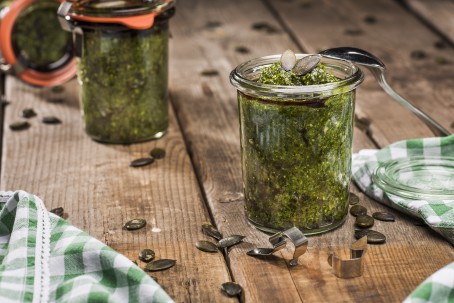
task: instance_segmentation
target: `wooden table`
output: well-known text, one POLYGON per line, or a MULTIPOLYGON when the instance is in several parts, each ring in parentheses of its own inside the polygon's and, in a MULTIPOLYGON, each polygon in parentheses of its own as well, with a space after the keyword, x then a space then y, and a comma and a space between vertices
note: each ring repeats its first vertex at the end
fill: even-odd
MULTIPOLYGON (((319 1, 311 0, 230 0, 178 0, 176 16, 171 20, 170 65, 170 126, 167 135, 160 140, 126 146, 95 143, 83 132, 78 101, 78 83, 74 80, 66 84, 63 94, 47 88, 34 88, 8 76, 6 82, 6 97, 12 103, 5 107, 1 172, 1 188, 7 190, 23 189, 41 197, 49 209, 63 206, 70 222, 135 261, 140 250, 147 247, 155 250, 157 257, 177 259, 177 265, 170 270, 156 274, 159 282, 177 302, 236 302, 239 298, 227 298, 218 290, 223 282, 234 280, 244 287, 244 302, 397 302, 403 299, 429 275, 454 260, 454 248, 442 238, 424 226, 415 225, 415 220, 383 206, 359 193, 362 202, 370 211, 385 210, 397 215, 396 223, 377 222, 375 228, 387 235, 387 244, 368 247, 364 276, 346 280, 336 278, 326 260, 330 252, 346 251, 354 240, 352 216, 340 229, 318 236, 310 237, 308 250, 297 267, 289 268, 280 257, 265 261, 245 255, 251 247, 268 245, 266 235, 250 227, 245 220, 240 167, 240 154, 236 91, 229 83, 228 73, 241 62, 259 56, 280 53, 286 49, 309 53, 336 46, 353 46, 368 50, 384 60, 389 69, 388 79, 395 89, 441 123, 445 128, 453 130, 454 112, 454 27, 454 4, 446 0, 362 0, 319 1), (203 222, 213 222, 224 235, 241 234, 247 237, 243 243, 230 249, 227 255, 202 253, 194 245, 198 239, 208 239, 200 230, 203 222), (20 110, 31 106, 40 116, 55 115, 62 119, 62 125, 44 125, 36 117, 28 131, 13 132, 6 126, 19 119, 20 110), (145 155, 154 147, 165 148, 167 157, 147 167, 136 169, 129 167, 130 161, 145 155), (146 229, 132 232, 122 230, 123 223, 132 218, 145 218, 149 223, 146 229), (253 23, 267 22, 269 30, 253 30, 253 23), (205 70, 217 70, 218 76, 202 76, 205 70), (237 47, 247 47, 248 53, 237 51, 237 47), (63 103, 47 102, 57 98, 64 99, 63 103)), ((401 139, 433 136, 428 128, 410 113, 390 99, 367 71, 366 79, 357 92, 356 125, 353 149, 379 148, 401 139)))

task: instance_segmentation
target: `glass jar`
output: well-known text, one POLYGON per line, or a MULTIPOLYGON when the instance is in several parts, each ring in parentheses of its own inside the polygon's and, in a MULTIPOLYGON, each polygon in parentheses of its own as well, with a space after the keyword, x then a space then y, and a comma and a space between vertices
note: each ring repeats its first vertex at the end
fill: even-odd
POLYGON ((76 71, 71 34, 64 31, 60 28, 56 12, 60 4, 58 0, 15 0, 11 1, 2 1, 0 5, 0 54, 2 66, 2 70, 6 70, 17 76, 22 80, 33 85, 46 86, 61 84, 75 76, 76 71))
POLYGON ((97 1, 77 1, 73 3, 65 2, 60 6, 59 14, 64 18, 63 25, 73 32, 78 63, 77 73, 80 86, 80 98, 85 129, 86 133, 95 140, 107 143, 119 143, 123 144, 141 142, 162 137, 168 128, 168 91, 167 87, 168 75, 168 20, 174 14, 173 1, 97 1))
MULTIPOLYGON (((242 168, 246 215, 249 221, 260 230, 272 233, 296 226, 307 235, 321 233, 336 228, 344 222, 348 211, 355 96, 355 89, 363 81, 363 72, 350 62, 325 58, 321 60, 327 70, 339 78, 338 82, 318 85, 298 86, 283 86, 258 83, 257 80, 262 68, 280 60, 280 55, 275 55, 251 60, 240 65, 230 73, 230 81, 238 90, 237 94, 239 110, 242 168)), ((305 56, 301 54, 296 58, 305 56)))

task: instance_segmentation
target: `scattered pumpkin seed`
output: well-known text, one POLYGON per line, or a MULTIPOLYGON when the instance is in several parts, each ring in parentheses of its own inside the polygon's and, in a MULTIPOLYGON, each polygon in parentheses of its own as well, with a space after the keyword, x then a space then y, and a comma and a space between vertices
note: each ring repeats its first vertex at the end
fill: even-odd
POLYGON ((252 29, 257 31, 264 32, 270 34, 272 34, 277 32, 280 31, 273 26, 266 22, 257 22, 252 24, 252 29))
POLYGON ((370 15, 365 17, 364 18, 364 22, 368 24, 373 24, 377 23, 377 20, 375 16, 370 15))
POLYGON ((154 162, 154 158, 148 157, 146 158, 140 158, 132 161, 130 164, 131 167, 140 167, 148 165, 153 163, 154 162))
POLYGON ((165 157, 166 153, 166 151, 164 149, 160 148, 155 148, 150 151, 150 156, 153 158, 157 159, 161 159, 165 157))
POLYGON ((360 215, 366 215, 367 213, 367 209, 364 207, 360 205, 353 205, 350 209, 350 214, 356 217, 360 215))
POLYGON ((223 26, 221 25, 223 24, 219 21, 209 21, 204 25, 208 28, 215 28, 223 26))
POLYGON ((360 215, 356 217, 356 221, 355 222, 356 226, 360 227, 361 228, 369 228, 373 226, 374 224, 374 218, 368 215, 360 215))
POLYGON ((293 73, 299 76, 303 76, 311 71, 319 64, 320 60, 320 56, 318 55, 308 55, 298 60, 292 69, 293 73))
POLYGON ((250 52, 249 48, 248 48, 244 46, 237 46, 235 49, 235 51, 242 54, 246 54, 250 53, 250 52))
POLYGON ((196 247, 200 250, 206 252, 216 252, 218 251, 218 247, 213 243, 209 241, 204 240, 200 240, 196 242, 196 247))
POLYGON ((22 117, 27 118, 31 118, 36 116, 37 115, 35 111, 31 108, 27 108, 22 111, 22 117))
POLYGON ((241 242, 245 237, 246 236, 237 235, 233 235, 222 239, 218 241, 217 246, 219 248, 227 248, 231 246, 235 245, 241 242))
POLYGON ((420 50, 415 50, 413 51, 412 51, 410 55, 412 59, 419 60, 427 58, 427 54, 424 51, 420 50))
POLYGON ((152 272, 165 270, 175 266, 176 262, 176 260, 168 259, 159 259, 161 260, 150 261, 152 262, 148 263, 144 269, 145 271, 152 272))
POLYGON ((284 69, 286 71, 290 71, 295 66, 296 62, 296 56, 294 52, 288 49, 289 50, 284 51, 282 54, 280 58, 280 62, 282 69, 284 69))
POLYGON ((218 240, 220 240, 222 239, 222 235, 215 227, 210 224, 203 224, 202 227, 202 232, 205 234, 218 240))
POLYGON ((253 249, 248 251, 246 254, 250 256, 269 256, 274 252, 274 248, 255 248, 253 249))
POLYGON ((225 293, 230 297, 236 296, 240 294, 242 292, 242 288, 239 284, 232 282, 226 282, 221 285, 221 290, 225 293))
POLYGON ((358 239, 363 238, 361 237, 367 236, 367 243, 372 244, 381 244, 386 242, 386 236, 379 232, 374 230, 355 230, 355 238, 358 239))
POLYGON ((54 208, 49 211, 52 213, 53 213, 58 216, 62 217, 64 213, 64 211, 63 207, 56 207, 58 208, 54 208))
POLYGON ((374 212, 372 215, 373 218, 378 220, 383 221, 394 222, 395 220, 395 216, 393 214, 385 212, 374 212))
POLYGON ((446 48, 446 43, 444 41, 440 40, 438 41, 437 41, 434 43, 434 47, 438 49, 442 49, 446 48))
POLYGON ((51 88, 51 91, 54 93, 62 93, 64 91, 64 87, 62 86, 55 86, 51 88))
POLYGON ((351 192, 349 194, 349 204, 351 205, 355 205, 359 203, 359 197, 355 194, 351 192))
POLYGON ((45 124, 60 124, 63 122, 60 119, 54 116, 47 116, 42 118, 42 122, 45 124))
POLYGON ((129 221, 124 224, 123 229, 128 230, 135 230, 143 228, 147 223, 145 219, 133 219, 129 221))
POLYGON ((147 263, 151 261, 155 258, 155 252, 153 250, 149 249, 143 249, 139 254, 139 256, 138 256, 140 260, 147 263))
POLYGON ((363 33, 364 32, 360 29, 346 29, 344 32, 345 35, 356 36, 362 35, 363 33))
POLYGON ((207 77, 218 76, 219 74, 219 72, 218 71, 213 69, 208 69, 210 70, 203 70, 201 73, 202 76, 209 76, 207 77))
POLYGON ((14 131, 18 131, 25 130, 29 128, 30 128, 31 124, 29 122, 25 121, 17 121, 19 122, 14 122, 9 125, 9 128, 14 131))

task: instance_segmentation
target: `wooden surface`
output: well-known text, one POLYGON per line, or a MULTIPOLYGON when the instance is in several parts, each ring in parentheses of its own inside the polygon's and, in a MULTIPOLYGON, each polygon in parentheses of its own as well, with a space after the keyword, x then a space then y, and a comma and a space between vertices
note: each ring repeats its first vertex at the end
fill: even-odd
MULTIPOLYGON (((362 277, 346 280, 335 278, 326 260, 329 252, 345 252, 353 241, 353 220, 350 216, 341 228, 323 235, 310 237, 308 251, 300 260, 300 266, 289 268, 279 256, 265 261, 249 257, 245 254, 251 247, 268 245, 267 236, 251 228, 244 219, 236 93, 228 79, 229 72, 242 61, 261 56, 279 53, 288 48, 303 52, 315 52, 329 47, 349 45, 366 49, 383 59, 389 70, 387 78, 394 88, 450 130, 454 119, 454 53, 452 37, 446 28, 434 24, 450 24, 454 12, 440 15, 416 13, 414 9, 390 0, 337 1, 283 0, 232 0, 178 0, 176 16, 171 19, 170 66, 170 104, 171 123, 168 134, 160 140, 127 146, 98 144, 83 133, 77 98, 78 87, 76 80, 66 83, 64 93, 54 93, 51 89, 33 88, 11 77, 6 80, 6 96, 11 102, 5 110, 0 188, 9 190, 22 189, 41 196, 48 208, 63 206, 70 222, 134 260, 141 249, 147 247, 156 251, 158 257, 177 259, 177 267, 157 274, 158 281, 177 302, 392 302, 401 301, 425 278, 454 259, 454 248, 428 228, 415 225, 415 220, 388 209, 359 193, 362 202, 370 211, 385 210, 398 216, 395 223, 377 222, 375 228, 388 236, 387 244, 368 247, 365 271, 362 277), (212 221, 224 235, 239 234, 247 236, 243 243, 230 249, 226 254, 207 254, 196 249, 194 243, 200 239, 208 239, 200 230, 201 223, 212 221), (147 154, 154 147, 163 147, 168 156, 148 167, 133 169, 128 166, 130 161, 147 154), (6 126, 20 118, 20 110, 32 106, 40 116, 31 120, 32 127, 27 131, 13 132, 6 126), (228 298, 219 291, 220 284, 233 279, 244 287, 242 298, 228 298), (126 232, 121 229, 124 222, 137 216, 150 222, 145 231, 126 232), (56 115, 64 121, 62 125, 44 125, 38 120, 44 115, 56 115), (270 32, 253 30, 252 24, 265 21, 274 29, 270 32), (427 56, 422 59, 411 58, 414 51, 424 52, 427 56), (203 76, 201 72, 214 69, 219 75, 203 76), (239 53, 236 47, 248 47, 249 53, 239 53), (55 98, 65 99, 61 104, 46 101, 55 98), (444 41, 444 48, 433 46, 440 41, 444 41)), ((366 71, 366 79, 358 90, 356 114, 359 121, 355 129, 354 150, 382 147, 401 139, 432 136, 426 126, 382 92, 370 74, 366 71)))

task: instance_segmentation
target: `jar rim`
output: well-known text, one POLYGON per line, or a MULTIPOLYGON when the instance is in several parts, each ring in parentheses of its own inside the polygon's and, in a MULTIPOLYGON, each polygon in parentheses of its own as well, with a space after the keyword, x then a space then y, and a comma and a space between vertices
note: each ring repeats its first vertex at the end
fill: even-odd
MULTIPOLYGON (((230 83, 240 91, 248 95, 267 98, 292 99, 310 99, 328 97, 337 94, 348 92, 353 90, 363 82, 364 75, 361 69, 348 60, 334 59, 321 56, 321 62, 329 69, 335 69, 346 74, 346 77, 338 81, 324 84, 295 86, 284 85, 264 84, 257 81, 259 72, 262 68, 279 61, 281 55, 270 55, 249 60, 238 65, 230 74, 230 83)), ((296 54, 297 60, 310 54, 296 54)))

